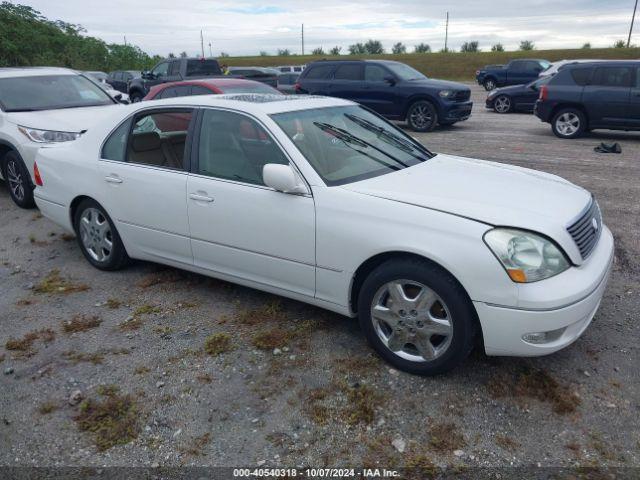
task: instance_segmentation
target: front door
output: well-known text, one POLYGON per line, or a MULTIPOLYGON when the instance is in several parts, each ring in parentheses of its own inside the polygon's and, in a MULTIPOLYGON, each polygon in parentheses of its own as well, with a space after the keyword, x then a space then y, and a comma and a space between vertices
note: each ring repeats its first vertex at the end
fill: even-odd
POLYGON ((629 107, 629 112, 628 116, 630 125, 634 128, 640 128, 640 68, 635 68, 635 81, 631 90, 630 100, 629 107))
POLYGON ((189 127, 194 112, 190 109, 164 109, 145 110, 119 127, 106 142, 101 155, 100 172, 104 180, 103 203, 121 235, 130 254, 138 253, 147 258, 166 259, 185 264, 193 264, 189 234, 186 195, 188 161, 185 153, 189 127))
POLYGON ((195 164, 188 179, 186 200, 188 208, 192 248, 196 266, 226 275, 308 296, 315 295, 315 211, 313 198, 308 195, 293 195, 277 192, 265 186, 262 179, 262 168, 267 163, 289 163, 288 159, 275 141, 257 121, 245 115, 224 110, 206 109, 203 114, 197 142, 194 146, 195 164))
POLYGON ((629 107, 633 69, 626 66, 608 66, 596 68, 590 84, 585 87, 583 93, 583 103, 586 107, 591 127, 600 126, 605 127, 612 126, 617 127, 630 125, 627 117, 629 107))
POLYGON ((393 117, 401 115, 401 110, 404 104, 402 101, 398 101, 397 95, 398 87, 390 79, 394 77, 390 71, 380 65, 372 64, 365 64, 364 72, 365 88, 363 92, 360 96, 360 103, 382 115, 393 117))

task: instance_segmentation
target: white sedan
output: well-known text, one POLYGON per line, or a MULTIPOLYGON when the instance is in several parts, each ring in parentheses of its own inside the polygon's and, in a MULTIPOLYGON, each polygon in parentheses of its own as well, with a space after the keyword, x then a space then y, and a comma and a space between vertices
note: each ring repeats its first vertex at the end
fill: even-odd
POLYGON ((352 102, 332 98, 241 94, 176 98, 126 106, 109 112, 109 116, 76 141, 39 149, 36 168, 36 201, 43 214, 75 234, 85 258, 98 269, 113 270, 125 266, 131 258, 149 260, 200 273, 303 301, 349 316, 358 316, 365 335, 380 355, 399 369, 425 376, 445 372, 460 363, 471 351, 476 336, 480 334, 487 354, 529 356, 550 354, 574 342, 588 327, 603 296, 613 258, 613 237, 601 219, 597 202, 589 192, 558 177, 517 167, 433 153, 392 124, 352 102))

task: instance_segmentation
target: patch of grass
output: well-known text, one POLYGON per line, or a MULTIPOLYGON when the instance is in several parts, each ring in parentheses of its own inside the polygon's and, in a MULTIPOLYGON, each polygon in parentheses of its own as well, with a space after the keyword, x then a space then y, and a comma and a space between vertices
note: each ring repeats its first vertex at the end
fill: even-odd
POLYGON ((148 315, 158 313, 162 310, 157 306, 146 304, 136 308, 133 313, 133 316, 136 317, 142 315, 148 315))
POLYGON ((429 444, 430 448, 439 453, 450 453, 456 450, 463 448, 466 444, 464 437, 457 426, 452 423, 439 423, 431 426, 428 432, 429 434, 429 444))
POLYGON ((496 434, 494 442, 503 449, 510 452, 514 452, 520 447, 520 443, 512 438, 505 435, 500 434, 496 434))
POLYGON ((5 359, 5 354, 0 354, 0 362, 3 362, 5 359))
POLYGON ((33 214, 31 218, 31 221, 36 221, 43 218, 43 215, 39 212, 37 212, 33 214))
POLYGON ((31 299, 28 299, 24 298, 26 299, 21 299, 17 301, 16 302, 16 306, 28 306, 34 304, 32 303, 36 303, 31 299))
POLYGON ((263 350, 272 350, 276 348, 282 348, 290 342, 294 336, 292 331, 278 327, 274 327, 270 329, 257 332, 252 339, 252 344, 257 348, 263 350))
POLYGON ((137 284, 141 288, 145 289, 156 285, 170 283, 175 283, 181 281, 183 278, 183 274, 179 270, 173 269, 165 269, 144 276, 137 284))
POLYGON ((97 365, 103 363, 104 357, 101 353, 96 352, 92 353, 79 352, 73 351, 67 351, 62 353, 63 358, 76 364, 83 362, 90 363, 97 365))
POLYGON ((591 447, 596 451, 601 458, 611 461, 616 460, 616 456, 614 452, 616 449, 606 443, 606 442, 600 433, 594 432, 589 433, 590 443, 591 447))
POLYGON ((139 365, 134 369, 134 373, 138 375, 142 375, 146 374, 150 372, 150 369, 147 367, 143 365, 139 365))
POLYGON ((83 284, 78 284, 74 283, 68 279, 61 277, 59 270, 54 269, 37 285, 33 288, 35 293, 44 294, 68 294, 86 291, 90 289, 89 285, 83 284))
POLYGON ((78 314, 73 316, 70 320, 63 321, 61 325, 64 332, 69 333, 83 332, 91 329, 96 328, 103 322, 98 316, 86 316, 83 314, 78 314))
POLYGON ((278 300, 273 300, 257 308, 241 310, 235 315, 235 321, 244 325, 253 326, 266 323, 280 321, 287 317, 284 313, 278 300))
POLYGON ((305 404, 305 410, 308 415, 316 424, 325 425, 330 417, 331 413, 328 406, 323 404, 324 400, 329 397, 330 391, 326 388, 314 388, 308 392, 308 395, 305 404))
POLYGON ((365 356, 356 356, 339 358, 334 360, 335 369, 341 373, 352 375, 365 376, 374 372, 377 372, 381 370, 381 361, 377 358, 371 355, 365 356))
POLYGON ((353 425, 360 423, 371 424, 375 418, 375 410, 382 402, 382 398, 380 394, 371 387, 366 385, 359 385, 354 387, 348 387, 346 390, 348 405, 344 412, 345 419, 348 424, 353 425))
POLYGON ((34 234, 30 234, 28 238, 29 238, 29 242, 33 245, 41 246, 45 246, 49 244, 47 241, 43 240, 38 240, 36 236, 34 234))
POLYGON ((122 304, 123 303, 119 300, 114 298, 108 298, 106 302, 106 306, 110 309, 118 309, 122 304))
POLYGON ((404 464, 404 468, 410 469, 415 478, 428 479, 436 478, 440 471, 440 470, 434 463, 431 458, 423 453, 414 453, 410 452, 405 455, 404 464))
POLYGON ((60 237, 63 241, 68 242, 75 240, 75 235, 68 233, 64 233, 60 235, 60 237))
POLYGON ((38 408, 38 412, 42 415, 46 415, 51 413, 59 409, 60 405, 56 402, 51 400, 47 400, 39 405, 38 408))
POLYGON ((355 425, 360 423, 371 424, 375 419, 376 409, 383 403, 383 396, 371 387, 367 385, 356 384, 352 386, 343 381, 335 381, 325 387, 316 388, 306 391, 306 398, 304 398, 304 411, 314 422, 320 425, 326 425, 330 419, 340 419, 349 425, 355 425))
POLYGON ((530 368, 523 368, 513 377, 503 375, 492 379, 488 385, 489 392, 495 398, 514 398, 519 399, 532 398, 542 402, 550 403, 554 412, 558 414, 566 414, 575 412, 581 401, 577 394, 569 386, 560 384, 552 375, 542 370, 530 368))
POLYGON ((196 377, 197 380, 201 383, 207 384, 212 383, 213 379, 211 375, 207 373, 202 373, 204 374, 198 374, 196 377))
POLYGON ((104 451, 114 446, 128 443, 136 438, 139 433, 139 426, 138 421, 140 409, 132 396, 120 394, 117 388, 108 385, 98 389, 98 393, 103 399, 89 398, 80 403, 79 411, 74 420, 81 431, 92 432, 95 444, 99 451, 104 451))
POLYGON ((202 451, 205 446, 210 443, 210 433, 208 432, 192 439, 187 446, 181 449, 183 453, 193 456, 199 456, 204 455, 202 451))
POLYGON ((209 336, 205 339, 204 350, 208 355, 215 356, 229 351, 233 349, 230 335, 226 333, 217 333, 209 336))
POLYGON ((169 326, 156 326, 158 327, 154 327, 154 331, 162 336, 166 336, 172 333, 173 332, 173 328, 169 326))
POLYGON ((144 322, 140 317, 132 317, 124 321, 117 326, 124 331, 130 331, 137 330, 143 326, 144 322))
POLYGON ((55 340, 55 332, 49 328, 39 330, 26 333, 22 338, 18 339, 11 338, 5 343, 5 347, 7 350, 25 353, 32 352, 32 348, 35 341, 39 339, 45 343, 49 343, 55 340))

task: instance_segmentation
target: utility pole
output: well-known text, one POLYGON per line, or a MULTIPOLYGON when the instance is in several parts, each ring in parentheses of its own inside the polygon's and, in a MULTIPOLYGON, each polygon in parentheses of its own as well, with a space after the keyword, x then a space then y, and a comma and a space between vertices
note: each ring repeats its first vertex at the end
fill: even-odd
POLYGON ((445 39, 445 44, 444 51, 447 52, 448 52, 448 37, 449 17, 449 12, 446 12, 446 20, 445 39))
POLYGON ((201 48, 202 58, 204 58, 205 57, 204 48, 203 34, 201 29, 200 33, 201 41, 201 48))
POLYGON ((630 46, 630 44, 633 30, 634 26, 634 22, 636 14, 638 4, 638 0, 636 0, 635 3, 632 19, 628 38, 627 47, 628 49, 630 46))
POLYGON ((124 34, 124 45, 127 46, 126 34, 125 36, 124 34))
POLYGON ((212 50, 212 45, 210 41, 208 44, 210 51, 210 57, 213 57, 212 50))
POLYGON ((302 24, 301 31, 301 45, 302 55, 304 55, 304 24, 302 24))

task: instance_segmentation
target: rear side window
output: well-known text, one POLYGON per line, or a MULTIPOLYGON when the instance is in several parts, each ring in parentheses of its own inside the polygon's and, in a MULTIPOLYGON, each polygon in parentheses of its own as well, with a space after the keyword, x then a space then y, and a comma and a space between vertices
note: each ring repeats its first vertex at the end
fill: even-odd
POLYGON ((333 68, 333 65, 316 65, 318 66, 313 66, 306 69, 304 77, 306 79, 311 79, 315 80, 328 78, 327 77, 333 68))
POLYGON ((118 127, 109 137, 104 144, 100 158, 117 161, 125 161, 125 149, 127 141, 127 138, 131 123, 131 118, 118 127))
POLYGON ((222 73, 217 60, 206 60, 188 60, 187 65, 186 76, 210 76, 221 75, 222 73))
POLYGON ((600 67, 595 70, 593 81, 591 83, 592 85, 613 87, 631 87, 632 71, 631 67, 600 67))
POLYGON ((192 88, 191 95, 208 95, 213 93, 215 93, 210 90, 204 87, 197 85, 193 85, 192 88))
POLYGON ((343 80, 358 81, 363 79, 362 69, 362 65, 358 64, 348 64, 344 65, 340 65, 336 70, 334 74, 334 80, 343 80))
POLYGON ((169 76, 178 76, 180 73, 180 61, 172 61, 170 65, 169 72, 169 76))
POLYGON ((574 81, 577 85, 584 86, 588 84, 592 74, 593 70, 592 68, 575 68, 571 71, 571 75, 574 81))
POLYGON ((176 96, 176 89, 173 87, 169 87, 164 89, 154 98, 157 99, 162 99, 171 98, 176 96))
POLYGON ((132 131, 127 144, 126 162, 175 169, 184 169, 184 160, 187 134, 192 115, 192 109, 178 109, 174 110, 149 113, 135 117, 132 131))

